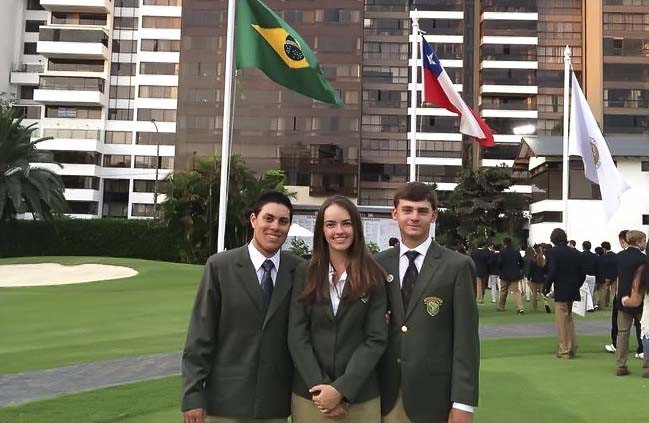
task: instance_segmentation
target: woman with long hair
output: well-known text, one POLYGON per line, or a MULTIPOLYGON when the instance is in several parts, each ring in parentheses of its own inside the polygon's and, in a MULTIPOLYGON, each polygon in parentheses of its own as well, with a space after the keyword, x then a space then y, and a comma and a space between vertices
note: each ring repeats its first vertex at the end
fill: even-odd
POLYGON ((388 328, 386 317, 387 304, 385 288, 386 274, 369 253, 364 240, 360 215, 355 205, 344 196, 332 196, 322 204, 316 218, 312 259, 296 268, 289 321, 288 343, 295 365, 292 402, 292 423, 314 423, 335 420, 342 422, 381 422, 379 383, 376 368, 387 344, 388 328))
POLYGON ((529 247, 528 251, 530 255, 530 268, 528 278, 530 286, 532 307, 533 311, 537 310, 538 299, 543 296, 542 292, 546 277, 545 270, 545 261, 542 245, 536 245, 533 247, 529 247))
POLYGON ((635 307, 644 304, 641 320, 641 335, 644 353, 642 369, 642 378, 649 378, 649 353, 649 257, 644 264, 639 267, 635 273, 630 296, 624 296, 621 301, 623 306, 628 307, 635 307))

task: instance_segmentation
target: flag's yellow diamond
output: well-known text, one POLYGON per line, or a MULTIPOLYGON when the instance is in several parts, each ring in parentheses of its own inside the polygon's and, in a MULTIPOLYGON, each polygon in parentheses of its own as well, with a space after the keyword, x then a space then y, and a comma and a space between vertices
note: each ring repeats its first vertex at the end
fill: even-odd
POLYGON ((304 55, 298 41, 293 38, 287 31, 280 27, 276 28, 263 28, 257 25, 253 24, 251 26, 263 37, 288 67, 296 69, 309 67, 309 64, 304 56, 304 55))

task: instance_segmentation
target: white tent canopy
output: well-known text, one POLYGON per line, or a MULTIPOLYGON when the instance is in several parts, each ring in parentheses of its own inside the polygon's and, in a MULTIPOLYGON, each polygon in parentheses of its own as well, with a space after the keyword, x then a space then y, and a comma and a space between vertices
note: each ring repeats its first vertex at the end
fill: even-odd
POLYGON ((292 223, 291 225, 288 233, 288 237, 313 237, 314 233, 309 230, 295 223, 292 223))

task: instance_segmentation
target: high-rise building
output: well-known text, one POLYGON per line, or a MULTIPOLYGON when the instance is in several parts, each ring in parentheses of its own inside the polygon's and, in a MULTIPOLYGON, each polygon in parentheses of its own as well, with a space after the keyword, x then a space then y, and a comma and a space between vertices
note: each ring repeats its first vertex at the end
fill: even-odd
MULTIPOLYGON (((437 184, 442 202, 455 186, 458 173, 468 160, 482 166, 507 166, 517 180, 515 190, 529 194, 534 189, 527 170, 513 164, 523 135, 560 135, 563 124, 563 52, 566 44, 572 48, 572 64, 605 135, 649 134, 649 0, 334 0, 324 3, 301 0, 265 0, 268 5, 303 36, 320 61, 323 70, 345 103, 344 109, 323 104, 280 87, 254 68, 237 71, 232 152, 241 156, 253 170, 283 169, 299 204, 319 204, 323 197, 338 192, 366 206, 390 206, 394 189, 409 178, 410 136, 416 131, 416 179, 437 184), (496 147, 482 150, 459 132, 459 119, 438 107, 418 107, 415 128, 411 124, 410 92, 412 88, 421 102, 420 72, 411 73, 412 17, 416 19, 462 97, 494 130, 496 147)), ((107 0, 20 0, 2 16, 0 35, 10 40, 0 51, 6 65, 0 72, 0 91, 13 91, 29 122, 38 122, 40 135, 54 138, 41 144, 58 158, 74 216, 152 217, 157 199, 156 173, 161 180, 173 169, 191 169, 195 158, 221 153, 227 0, 107 0)))
POLYGON ((11 86, 29 122, 38 122, 38 135, 53 138, 38 145, 48 149, 63 166, 59 169, 66 187, 65 196, 74 217, 153 217, 154 203, 158 202, 156 176, 161 179, 173 169, 180 40, 181 0, 39 0, 14 2, 20 5, 24 31, 16 42, 21 44, 21 53, 12 60, 11 86))

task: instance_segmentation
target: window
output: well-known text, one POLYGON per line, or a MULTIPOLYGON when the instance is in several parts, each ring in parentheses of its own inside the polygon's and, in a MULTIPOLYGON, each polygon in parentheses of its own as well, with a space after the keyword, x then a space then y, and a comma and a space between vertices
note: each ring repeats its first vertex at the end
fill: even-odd
POLYGON ((641 171, 644 172, 649 172, 649 161, 642 161, 641 164, 641 171))
POLYGON ((97 152, 81 151, 73 151, 62 150, 58 151, 52 151, 54 161, 61 163, 72 164, 76 164, 99 165, 101 161, 101 154, 97 152))
POLYGON ((68 77, 63 77, 41 76, 39 85, 41 89, 56 90, 88 91, 98 91, 104 93, 105 80, 101 78, 90 78, 68 77))
POLYGON ((179 17, 155 16, 144 16, 142 20, 142 28, 150 28, 173 29, 181 29, 181 21, 179 17))
POLYGON ((33 86, 20 86, 20 93, 19 97, 20 99, 31 100, 33 99, 33 96, 35 87, 33 86))
POLYGON ((103 167, 109 167, 130 168, 131 166, 131 155, 112 155, 108 154, 104 156, 104 162, 103 167))
POLYGON ((69 106, 46 106, 45 118, 60 118, 83 119, 101 119, 102 107, 91 107, 69 106))
POLYGON ((155 204, 133 203, 132 206, 132 216, 137 217, 154 217, 155 213, 155 204))
POLYGON ((562 216, 563 212, 553 211, 545 211, 541 212, 532 214, 531 223, 533 224, 549 222, 554 222, 559 223, 563 221, 562 216))
POLYGON ((91 43, 100 43, 107 47, 108 47, 108 35, 102 29, 67 29, 42 27, 39 32, 39 41, 68 42, 91 43))
POLYGON ((134 99, 135 95, 135 87, 133 86, 115 85, 111 85, 110 90, 110 99, 134 99))
POLYGON ((176 110, 172 109, 138 109, 138 121, 150 121, 152 118, 159 122, 176 122, 176 110))
POLYGON ((153 180, 133 180, 133 192, 138 192, 151 193, 155 192, 155 181, 153 180))
POLYGON ((141 50, 144 51, 174 52, 180 52, 180 40, 161 40, 145 39, 141 39, 141 50))
POLYGON ((132 144, 132 132, 120 131, 105 131, 105 137, 104 144, 132 144))
POLYGON ((121 7, 138 8, 139 6, 139 0, 115 0, 115 7, 121 7))
POLYGON ((132 53, 137 51, 137 40, 113 40, 113 53, 132 53))
POLYGON ((107 15, 103 14, 88 14, 72 13, 56 12, 52 12, 52 18, 51 23, 54 24, 81 25, 94 25, 105 26, 107 23, 107 15))
POLYGON ((649 215, 644 214, 646 215, 642 215, 642 224, 645 225, 649 225, 649 215))
POLYGON ((109 109, 108 114, 108 120, 133 120, 134 113, 134 109, 109 109))
POLYGON ((165 75, 178 75, 179 67, 179 63, 160 63, 144 62, 140 62, 140 74, 165 75))
POLYGON ((25 42, 24 45, 23 53, 26 54, 33 54, 33 55, 37 54, 37 43, 33 42, 25 42))
POLYGON ((28 0, 27 5, 27 10, 46 10, 41 6, 40 1, 40 0, 28 0))
POLYGON ((118 76, 131 76, 135 75, 136 65, 135 63, 113 62, 111 65, 111 75, 118 76))
POLYGON ((147 132, 137 132, 136 137, 136 144, 145 145, 175 145, 175 133, 169 133, 147 132))
POLYGON ((25 24, 25 32, 36 33, 40 32, 39 31, 39 26, 44 25, 47 23, 45 21, 35 20, 27 20, 25 24))
POLYGON ((62 175, 61 177, 63 182, 66 189, 86 189, 99 190, 99 178, 97 177, 86 176, 68 175, 62 175))
POLYGON ((104 72, 104 60, 91 60, 69 59, 52 58, 48 60, 48 71, 62 71, 85 72, 104 72))
POLYGON ((96 130, 70 129, 62 129, 44 128, 43 131, 43 137, 50 137, 62 139, 77 139, 100 140, 100 131, 96 130))
POLYGON ((156 169, 156 157, 157 159, 159 169, 173 169, 174 157, 152 156, 135 156, 135 168, 152 169, 156 169))
POLYGON ((114 29, 133 30, 138 29, 138 17, 115 17, 113 22, 114 26, 114 29))
POLYGON ((143 5, 167 6, 181 6, 182 4, 182 0, 143 0, 143 5))
POLYGON ((98 209, 98 202, 90 201, 68 201, 67 202, 70 214, 78 214, 97 215, 98 209))
POLYGON ((157 86, 141 85, 139 88, 139 98, 162 98, 173 99, 177 98, 177 87, 173 86, 157 86))

